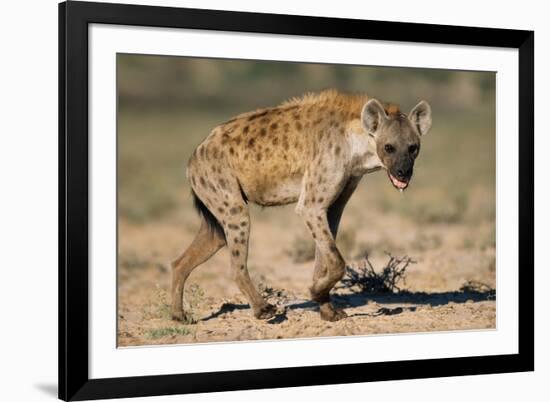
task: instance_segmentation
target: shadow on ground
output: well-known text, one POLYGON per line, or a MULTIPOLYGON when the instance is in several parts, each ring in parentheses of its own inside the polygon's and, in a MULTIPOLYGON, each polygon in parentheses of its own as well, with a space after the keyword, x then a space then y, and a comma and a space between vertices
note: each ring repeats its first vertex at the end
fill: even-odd
MULTIPOLYGON (((449 303, 465 303, 469 301, 478 302, 486 301, 496 299, 496 293, 492 288, 491 290, 480 292, 473 291, 465 292, 459 291, 434 293, 420 292, 402 292, 390 294, 372 294, 360 293, 332 295, 332 300, 338 307, 345 308, 352 308, 364 306, 371 302, 383 304, 410 304, 438 306, 445 305, 449 303)), ((303 310, 318 311, 318 304, 310 300, 300 300, 286 303, 284 311, 278 314, 267 322, 271 324, 278 324, 287 321, 286 310, 303 310)), ((416 307, 412 306, 400 306, 393 308, 383 307, 372 313, 359 313, 349 315, 351 316, 365 316, 394 315, 400 314, 406 311, 416 311, 416 307)), ((208 316, 201 319, 201 321, 207 321, 237 310, 245 310, 251 307, 247 304, 242 304, 224 303, 219 309, 208 316)))

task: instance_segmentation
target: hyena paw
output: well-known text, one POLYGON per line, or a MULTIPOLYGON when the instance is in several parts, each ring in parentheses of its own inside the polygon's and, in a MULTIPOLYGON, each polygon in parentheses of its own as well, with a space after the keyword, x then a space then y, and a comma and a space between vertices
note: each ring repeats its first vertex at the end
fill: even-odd
POLYGON ((182 322, 187 323, 192 323, 194 322, 193 317, 192 317, 184 311, 183 310, 175 311, 174 310, 171 312, 172 318, 173 320, 182 322))
POLYGON ((325 303, 327 304, 322 304, 320 307, 320 315, 322 320, 328 321, 332 322, 340 320, 347 317, 347 315, 343 309, 336 308, 331 305, 330 303, 325 303))
POLYGON ((267 303, 266 304, 259 308, 254 310, 254 316, 258 319, 269 319, 275 316, 277 311, 277 307, 271 304, 267 303))

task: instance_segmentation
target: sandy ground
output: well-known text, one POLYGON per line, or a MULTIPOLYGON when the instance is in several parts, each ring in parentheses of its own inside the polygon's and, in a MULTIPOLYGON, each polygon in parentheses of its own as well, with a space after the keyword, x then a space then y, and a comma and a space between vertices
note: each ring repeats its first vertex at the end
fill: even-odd
POLYGON ((297 243, 309 243, 302 224, 289 208, 253 211, 252 231, 249 270, 254 281, 271 302, 278 305, 280 314, 268 321, 255 320, 246 301, 231 278, 227 251, 223 249, 209 261, 195 270, 186 284, 185 302, 197 323, 183 324, 171 320, 169 312, 171 275, 167 262, 174 258, 192 240, 199 219, 191 216, 174 220, 136 225, 122 220, 119 224, 119 241, 118 346, 311 337, 496 328, 495 284, 496 280, 495 266, 494 227, 488 223, 480 223, 473 231, 470 223, 437 223, 420 225, 396 215, 364 212, 358 221, 357 205, 343 218, 340 245, 348 262, 358 261, 367 250, 375 268, 381 270, 387 260, 386 250, 397 256, 408 255, 417 262, 407 268, 405 282, 400 285, 405 291, 392 294, 365 294, 354 288, 341 288, 333 291, 335 303, 347 312, 349 318, 333 323, 320 320, 317 306, 307 298, 313 270, 313 261, 296 262, 297 243), (467 281, 478 281, 487 286, 477 289, 460 289, 467 281))

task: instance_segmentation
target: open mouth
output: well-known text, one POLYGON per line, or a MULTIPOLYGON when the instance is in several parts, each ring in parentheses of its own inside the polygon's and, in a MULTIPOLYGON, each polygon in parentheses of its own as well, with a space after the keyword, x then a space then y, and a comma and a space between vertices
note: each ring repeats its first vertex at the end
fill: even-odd
POLYGON ((408 178, 406 181, 403 181, 397 178, 390 173, 388 171, 388 175, 390 179, 390 180, 396 189, 402 191, 408 187, 409 182, 408 178))

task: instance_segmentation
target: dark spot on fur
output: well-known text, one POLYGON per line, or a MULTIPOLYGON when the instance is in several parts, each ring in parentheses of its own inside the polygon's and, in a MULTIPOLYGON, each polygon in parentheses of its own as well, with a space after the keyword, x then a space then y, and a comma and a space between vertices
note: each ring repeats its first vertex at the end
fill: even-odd
POLYGON ((229 229, 234 230, 239 230, 239 226, 234 224, 229 224, 228 227, 229 229))
POLYGON ((283 144, 282 144, 284 149, 287 150, 289 149, 289 144, 288 139, 285 135, 285 137, 283 137, 283 144))
POLYGON ((339 155, 341 150, 340 146, 336 146, 335 151, 335 155, 337 156, 339 155))
POLYGON ((246 221, 242 221, 241 224, 242 228, 243 227, 247 225, 247 222, 246 221))
POLYGON ((256 159, 259 163, 261 161, 262 155, 259 153, 257 153, 256 155, 256 159))
POLYGON ((298 120, 295 125, 295 126, 297 130, 301 130, 302 129, 302 125, 298 120))
POLYGON ((230 146, 229 153, 232 155, 234 155, 234 149, 231 147, 230 146))
POLYGON ((266 134, 266 129, 262 127, 260 130, 260 136, 265 136, 266 134))
POLYGON ((242 211, 242 206, 238 206, 240 207, 233 207, 230 209, 230 213, 233 215, 234 215, 242 211))
POLYGON ((278 128, 278 124, 276 123, 272 123, 270 127, 272 130, 276 130, 278 128))
POLYGON ((254 138, 250 138, 248 141, 247 147, 248 146, 250 148, 254 147, 255 141, 255 139, 254 138))
POLYGON ((233 250, 232 253, 233 256, 238 257, 240 254, 239 250, 233 250))
POLYGON ((272 141, 272 143, 274 146, 278 144, 278 140, 279 141, 277 137, 274 137, 272 141))
POLYGON ((200 184, 203 186, 207 185, 206 184, 205 179, 202 177, 200 177, 200 184))
POLYGON ((321 196, 317 201, 318 203, 322 203, 324 200, 323 196, 322 198, 321 196))
POLYGON ((269 112, 268 110, 264 110, 266 111, 259 112, 250 116, 248 119, 248 121, 251 121, 255 119, 259 118, 268 114, 269 112))
POLYGON ((245 268, 244 264, 243 266, 242 264, 240 267, 240 270, 244 270, 245 268))
POLYGON ((243 132, 245 134, 247 134, 249 131, 249 127, 247 124, 245 127, 244 125, 243 132))
POLYGON ((218 208, 218 212, 222 214, 225 212, 223 208, 219 207, 221 208, 218 208))

